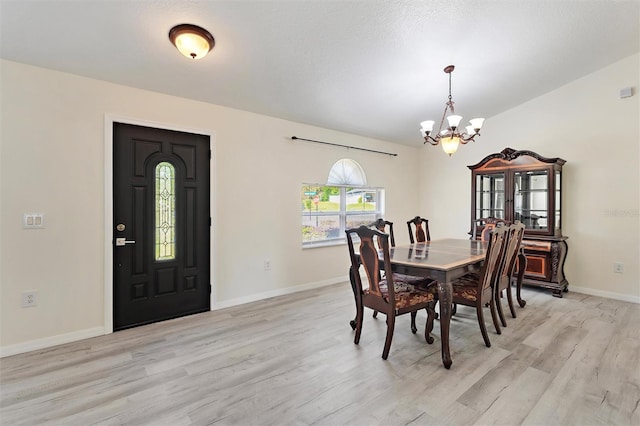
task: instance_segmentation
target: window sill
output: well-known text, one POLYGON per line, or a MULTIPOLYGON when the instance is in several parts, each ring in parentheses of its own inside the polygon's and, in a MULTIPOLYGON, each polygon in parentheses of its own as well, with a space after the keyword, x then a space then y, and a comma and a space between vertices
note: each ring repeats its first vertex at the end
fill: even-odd
POLYGON ((310 243, 303 244, 302 247, 303 250, 310 249, 335 246, 346 245, 346 239, 337 239, 335 240, 321 241, 310 243))

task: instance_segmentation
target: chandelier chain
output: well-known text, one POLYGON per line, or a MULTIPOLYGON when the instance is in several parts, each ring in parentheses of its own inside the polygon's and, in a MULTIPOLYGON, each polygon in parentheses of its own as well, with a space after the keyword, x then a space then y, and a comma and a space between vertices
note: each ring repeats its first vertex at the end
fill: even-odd
POLYGON ((441 131, 442 130, 445 119, 446 119, 447 111, 449 109, 451 101, 449 101, 445 106, 445 108, 442 117, 439 127, 438 132, 439 135, 441 131))

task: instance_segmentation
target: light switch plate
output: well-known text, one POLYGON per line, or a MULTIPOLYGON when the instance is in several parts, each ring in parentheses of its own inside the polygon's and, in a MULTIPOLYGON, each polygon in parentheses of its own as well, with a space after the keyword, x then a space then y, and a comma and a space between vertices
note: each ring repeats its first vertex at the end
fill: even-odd
POLYGON ((25 213, 23 219, 23 228, 28 229, 40 229, 44 228, 44 214, 40 213, 25 213))

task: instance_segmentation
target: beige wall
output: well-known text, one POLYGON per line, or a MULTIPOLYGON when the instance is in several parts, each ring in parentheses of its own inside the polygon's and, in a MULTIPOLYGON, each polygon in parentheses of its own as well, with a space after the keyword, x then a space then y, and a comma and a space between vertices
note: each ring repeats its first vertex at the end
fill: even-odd
MULTIPOLYGON (((417 149, 208 104, 154 93, 11 62, 1 62, 1 130, 0 173, 1 193, 1 335, 0 346, 4 355, 109 332, 110 324, 105 323, 105 265, 105 252, 112 235, 105 235, 105 174, 105 116, 117 116, 185 130, 197 130, 213 134, 213 176, 213 301, 215 306, 223 306, 303 288, 337 282, 347 278, 348 257, 346 246, 301 250, 299 189, 302 182, 326 182, 330 167, 340 158, 351 158, 359 162, 367 174, 370 185, 387 189, 387 218, 400 223, 417 214, 417 149), (294 136, 399 153, 395 157, 289 140, 294 136), (45 230, 22 229, 22 214, 30 212, 45 213, 45 230), (21 292, 36 289, 39 296, 38 307, 21 308, 21 292), (272 271, 263 271, 263 260, 271 259, 272 271)), ((398 243, 409 241, 399 226, 398 243)))
MULTIPOLYGON (((302 182, 325 182, 331 165, 340 158, 353 158, 365 168, 371 185, 387 188, 387 218, 401 223, 418 212, 429 217, 432 238, 467 237, 470 207, 470 171, 465 167, 502 148, 529 149, 548 157, 561 157, 568 161, 564 170, 563 231, 569 238, 569 253, 565 269, 571 289, 639 302, 639 180, 640 151, 638 76, 638 54, 488 120, 479 141, 464 147, 450 159, 437 146, 416 149, 236 110, 140 90, 5 61, 1 61, 0 204, 0 354, 5 355, 105 333, 111 328, 105 321, 105 255, 105 221, 105 115, 187 130, 199 130, 213 134, 213 252, 214 306, 223 306, 345 279, 348 262, 345 246, 305 250, 300 249, 298 185, 302 182), (289 140, 291 135, 399 153, 397 158, 289 140), (28 212, 45 213, 46 229, 22 230, 22 214, 28 212), (21 292, 36 289, 40 295, 37 308, 20 308, 21 292), (619 88, 634 86, 633 98, 618 99, 619 88), (612 273, 612 262, 624 262, 625 274, 612 273), (269 258, 273 270, 264 272, 263 260, 269 258), (420 189, 420 204, 414 195, 420 189)), ((398 244, 409 242, 399 225, 398 244)))
POLYGON ((640 276, 639 272, 640 220, 639 208, 640 190, 640 136, 639 55, 637 54, 487 120, 479 140, 463 147, 450 159, 437 146, 422 152, 420 179, 422 186, 421 210, 429 215, 432 238, 462 236, 469 232, 471 172, 466 166, 474 164, 489 154, 502 151, 505 147, 530 150, 547 157, 560 157, 568 161, 563 169, 563 232, 568 238, 569 249, 565 269, 570 289, 640 303, 640 276), (619 99, 619 90, 626 87, 634 87, 634 97, 619 99), (613 262, 624 262, 624 274, 613 274, 613 262))

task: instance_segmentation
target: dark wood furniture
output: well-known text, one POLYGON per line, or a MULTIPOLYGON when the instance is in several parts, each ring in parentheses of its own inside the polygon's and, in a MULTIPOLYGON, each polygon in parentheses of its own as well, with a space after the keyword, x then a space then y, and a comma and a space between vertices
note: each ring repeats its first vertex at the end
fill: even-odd
POLYGON ((355 344, 359 343, 362 328, 364 306, 387 315, 387 333, 382 358, 386 360, 390 350, 394 329, 396 316, 408 313, 415 314, 418 310, 426 309, 428 314, 425 329, 425 339, 430 345, 435 340, 429 335, 433 327, 437 297, 437 292, 433 286, 424 288, 393 280, 393 274, 390 257, 389 235, 364 225, 358 228, 346 230, 347 239, 352 266, 352 276, 355 284, 356 304, 357 309, 356 322, 355 344), (367 289, 363 287, 359 271, 360 264, 364 268, 369 284, 367 289), (354 249, 352 234, 357 234, 360 241, 358 255, 354 249), (382 260, 379 256, 379 252, 374 239, 381 245, 382 260), (381 275, 381 269, 385 272, 385 279, 381 275))
MULTIPOLYGON (((510 222, 503 219, 491 218, 476 219, 472 224, 471 239, 476 239, 482 241, 488 241, 491 232, 496 226, 505 225, 510 225, 510 222), (478 231, 479 226, 482 231, 478 231)), ((516 297, 519 305, 523 308, 526 304, 526 301, 521 298, 521 291, 524 274, 526 267, 526 257, 522 248, 522 238, 520 238, 520 246, 519 244, 514 270, 511 275, 516 287, 516 297)), ((512 305, 512 301, 510 298, 510 308, 512 305)), ((513 307, 511 310, 515 316, 513 307)), ((506 323, 503 319, 502 324, 506 323)), ((455 312, 455 304, 454 306, 454 314, 455 312)))
POLYGON ((562 292, 568 291, 568 283, 564 273, 564 264, 568 250, 567 237, 562 235, 561 227, 562 223, 562 167, 566 161, 560 158, 546 158, 534 152, 505 148, 502 152, 489 155, 477 164, 468 166, 472 173, 471 230, 472 238, 483 231, 483 226, 474 226, 475 221, 482 218, 497 218, 510 222, 521 221, 525 226, 524 237, 522 243, 526 260, 523 279, 524 284, 552 289, 555 297, 562 297, 562 292))
MULTIPOLYGON (((400 281, 405 282, 409 284, 416 285, 420 285, 424 286, 433 284, 435 282, 433 280, 420 276, 415 276, 404 274, 394 273, 394 281, 400 281)), ((389 234, 391 247, 395 247, 395 241, 393 227, 393 222, 388 221, 381 218, 369 225, 374 227, 381 232, 389 234)), ((427 232, 428 230, 428 223, 427 225, 427 232)))
MULTIPOLYGON (((397 246, 390 251, 391 271, 412 275, 427 277, 437 281, 437 286, 438 295, 442 361, 446 369, 450 368, 452 364, 449 345, 449 334, 452 304, 452 281, 468 273, 479 270, 481 264, 484 260, 487 243, 483 242, 464 239, 442 239, 428 242, 397 246)), ((352 288, 355 295, 357 292, 354 275, 356 269, 352 266, 349 271, 352 288)))
POLYGON ((368 226, 374 227, 381 232, 389 234, 390 242, 390 247, 395 247, 395 240, 393 226, 393 222, 391 222, 382 218, 380 218, 375 221, 368 226))
POLYGON ((490 217, 486 218, 475 219, 472 224, 472 228, 471 239, 477 239, 483 241, 489 241, 489 234, 493 228, 500 224, 505 225, 510 225, 511 223, 503 219, 490 217), (478 228, 482 229, 482 232, 478 232, 478 228))
MULTIPOLYGON (((513 318, 516 318, 516 313, 513 302, 513 298, 511 288, 514 277, 515 270, 518 262, 518 255, 521 251, 521 246, 524 234, 525 225, 519 222, 508 227, 508 241, 506 247, 505 259, 496 282, 496 306, 502 325, 507 328, 506 319, 503 312, 501 300, 503 291, 505 291, 510 311, 513 318)), ((516 285, 519 291, 519 285, 516 285)))
POLYGON ((429 229, 428 220, 420 217, 421 216, 417 216, 409 221, 407 221, 407 225, 411 244, 416 242, 420 243, 421 242, 430 241, 431 239, 429 229), (412 224, 413 226, 414 229, 412 229, 412 224))
MULTIPOLYGON (((431 279, 419 276, 413 276, 404 274, 394 273, 393 278, 394 282, 404 282, 408 284, 415 285, 426 286, 435 284, 435 282, 431 279)), ((391 222, 382 218, 379 218, 368 226, 373 227, 383 233, 388 233, 391 247, 395 247, 395 242, 393 226, 393 222, 391 222)), ((413 311, 411 318, 411 328, 413 333, 417 332, 415 321, 416 313, 413 311)), ((350 323, 354 331, 356 326, 356 321, 355 319, 350 323)), ((373 317, 377 318, 378 312, 374 310, 373 317)), ((378 241, 378 248, 381 249, 381 245, 378 241)), ((438 317, 436 313, 436 318, 438 317)))
POLYGON ((491 344, 486 328, 483 312, 485 305, 489 305, 494 326, 498 335, 501 331, 496 310, 496 282, 505 259, 506 247, 508 240, 508 232, 510 228, 502 226, 494 229, 490 234, 485 259, 480 273, 470 273, 452 281, 452 303, 475 307, 479 326, 486 346, 490 348, 491 344))

